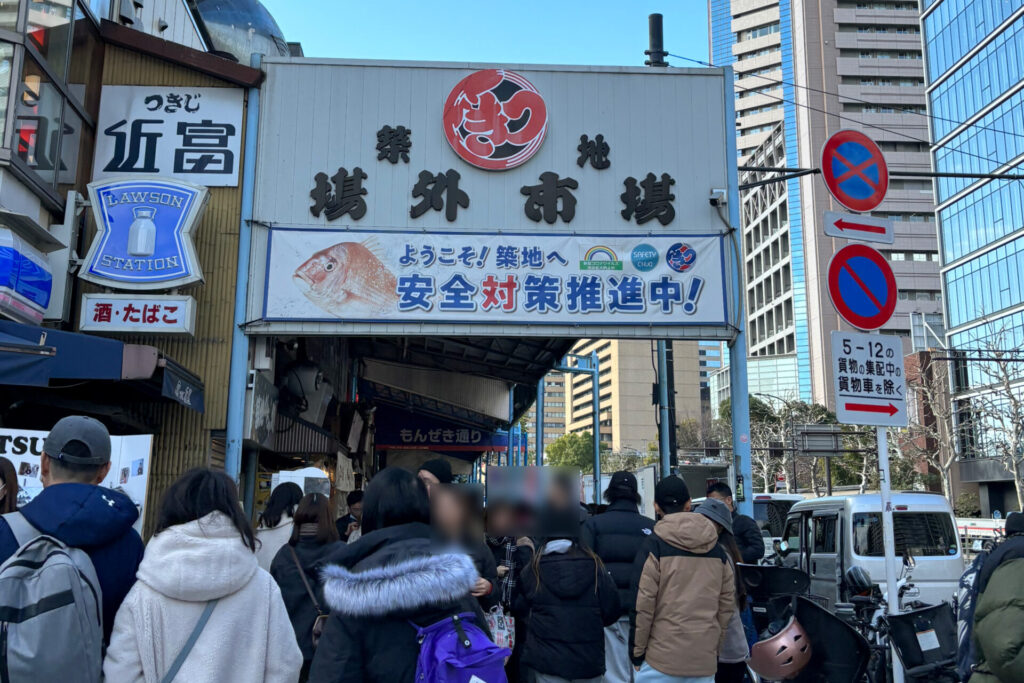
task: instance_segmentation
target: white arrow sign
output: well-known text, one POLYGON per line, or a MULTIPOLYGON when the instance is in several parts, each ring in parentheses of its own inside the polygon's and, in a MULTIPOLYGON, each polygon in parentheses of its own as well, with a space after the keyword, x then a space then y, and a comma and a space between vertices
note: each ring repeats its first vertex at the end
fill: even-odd
POLYGON ((835 212, 824 212, 824 231, 826 235, 847 239, 890 244, 894 244, 894 222, 889 219, 882 219, 864 215, 835 212))

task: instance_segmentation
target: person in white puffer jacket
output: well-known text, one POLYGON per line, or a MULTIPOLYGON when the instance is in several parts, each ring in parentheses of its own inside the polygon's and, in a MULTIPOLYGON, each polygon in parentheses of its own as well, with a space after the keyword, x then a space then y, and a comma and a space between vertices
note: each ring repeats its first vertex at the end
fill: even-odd
POLYGON ((105 680, 120 683, 161 683, 183 653, 174 681, 201 681, 291 683, 298 681, 303 659, 276 581, 256 563, 254 534, 239 504, 234 482, 225 473, 208 469, 192 469, 168 489, 162 501, 156 533, 147 547, 137 575, 137 581, 119 609, 104 664, 105 680), (190 649, 186 645, 197 631, 198 635, 190 649), (201 630, 197 627, 205 613, 207 619, 201 630))

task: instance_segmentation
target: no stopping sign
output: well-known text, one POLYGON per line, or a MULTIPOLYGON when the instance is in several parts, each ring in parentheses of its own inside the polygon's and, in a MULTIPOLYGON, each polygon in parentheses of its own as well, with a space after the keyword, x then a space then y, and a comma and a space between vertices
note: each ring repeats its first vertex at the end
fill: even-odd
POLYGON ((895 277, 886 259, 876 250, 865 245, 854 244, 845 247, 834 255, 828 266, 828 287, 831 300, 841 317, 854 326, 866 330, 874 330, 885 324, 893 314, 897 299, 897 289, 895 277))

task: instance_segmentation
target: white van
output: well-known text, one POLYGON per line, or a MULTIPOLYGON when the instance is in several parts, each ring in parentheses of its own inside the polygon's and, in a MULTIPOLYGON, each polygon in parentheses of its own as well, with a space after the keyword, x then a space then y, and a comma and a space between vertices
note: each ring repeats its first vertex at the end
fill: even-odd
MULTIPOLYGON (((847 569, 858 565, 869 573, 873 581, 885 592, 885 578, 880 494, 865 494, 810 499, 797 503, 790 509, 782 539, 785 545, 783 564, 804 570, 810 575, 810 593, 831 610, 836 602, 848 602, 843 578, 847 569)), ((907 551, 916 562, 911 581, 915 586, 905 594, 905 600, 918 600, 931 604, 953 600, 964 568, 962 551, 951 506, 942 495, 923 493, 897 493, 892 495, 896 555, 900 557, 907 551)))

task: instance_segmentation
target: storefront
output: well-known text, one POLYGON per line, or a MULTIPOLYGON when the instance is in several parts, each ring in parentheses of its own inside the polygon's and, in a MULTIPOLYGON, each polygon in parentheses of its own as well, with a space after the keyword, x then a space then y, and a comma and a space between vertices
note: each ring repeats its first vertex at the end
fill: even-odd
MULTIPOLYGON (((106 21, 101 23, 88 7, 74 2, 45 10, 44 3, 21 3, 0 35, 13 78, 0 155, 0 308, 0 383, 0 416, 5 427, 43 433, 63 414, 82 413, 100 418, 126 447, 127 464, 114 468, 115 484, 143 491, 135 500, 158 501, 163 490, 190 466, 223 465, 234 285, 236 280, 246 93, 262 81, 262 72, 216 56, 106 21)), ((151 530, 157 506, 145 505, 145 530, 151 530)), ((27 488, 35 485, 28 462, 27 488)))
MULTIPOLYGON (((745 384, 738 245, 732 237, 738 216, 730 71, 719 69, 657 69, 519 66, 508 69, 456 64, 274 58, 264 60, 254 169, 242 238, 251 256, 240 273, 236 321, 245 335, 236 342, 231 386, 253 385, 253 374, 280 390, 289 384, 292 404, 310 424, 336 434, 362 477, 384 465, 441 451, 471 463, 487 452, 459 442, 459 434, 490 444, 511 427, 536 399, 537 383, 581 338, 720 339, 742 350, 733 356, 738 392, 745 384), (353 441, 350 414, 360 415, 361 436, 353 441), (308 362, 305 383, 285 377, 308 362)), ((245 447, 244 403, 229 405, 228 470, 256 474, 265 461, 245 447)), ((737 401, 735 453, 744 470, 750 466, 744 402, 737 401)))

